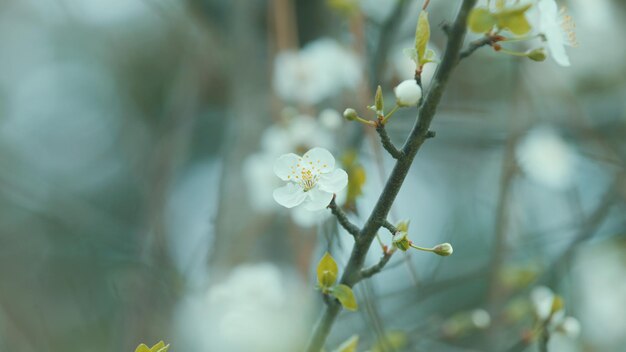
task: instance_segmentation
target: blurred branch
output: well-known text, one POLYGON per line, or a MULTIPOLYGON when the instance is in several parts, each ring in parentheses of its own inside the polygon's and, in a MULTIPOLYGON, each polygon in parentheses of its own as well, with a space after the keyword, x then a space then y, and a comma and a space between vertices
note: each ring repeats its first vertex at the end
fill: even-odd
MULTIPOLYGON (((386 220, 389 212, 417 153, 421 146, 427 138, 429 127, 433 119, 450 75, 458 63, 460 51, 466 31, 469 12, 474 6, 477 0, 464 0, 452 27, 445 53, 427 96, 419 110, 417 121, 414 126, 402 149, 404 155, 398 159, 377 202, 354 245, 352 252, 341 279, 341 283, 352 287, 362 278, 360 274, 369 248, 378 230, 386 220)), ((324 311, 314 329, 307 351, 312 352, 320 351, 341 308, 338 301, 328 301, 324 311)))
POLYGON ((473 52, 480 48, 484 46, 490 46, 494 44, 495 40, 493 36, 492 36, 487 35, 482 38, 471 42, 467 48, 459 54, 459 58, 462 59, 469 57, 473 52))
POLYGON ((370 87, 373 91, 381 79, 382 73, 384 69, 389 50, 398 27, 402 22, 403 16, 407 13, 406 8, 410 2, 406 0, 398 0, 394 9, 382 25, 371 66, 372 68, 372 73, 370 81, 370 87))

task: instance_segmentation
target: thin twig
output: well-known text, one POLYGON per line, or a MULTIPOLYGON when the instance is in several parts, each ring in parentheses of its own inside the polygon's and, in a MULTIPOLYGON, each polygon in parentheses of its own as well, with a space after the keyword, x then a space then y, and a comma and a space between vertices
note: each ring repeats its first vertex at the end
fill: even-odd
MULTIPOLYGON (((384 222, 407 175, 417 152, 426 139, 431 124, 451 73, 459 61, 459 56, 467 28, 467 16, 478 0, 464 0, 451 29, 447 46, 440 65, 423 104, 420 106, 418 118, 402 149, 404 155, 396 161, 395 165, 376 204, 356 241, 340 282, 350 287, 354 286, 361 278, 361 271, 369 248, 383 222, 384 222)), ((307 352, 320 352, 341 307, 338 302, 329 302, 323 311, 307 347, 307 352)))
POLYGON ((331 209, 332 214, 336 216, 337 220, 346 231, 356 238, 359 236, 360 229, 350 221, 345 213, 341 208, 341 207, 337 205, 335 201, 335 196, 333 198, 328 206, 329 209, 331 209))
POLYGON ((388 230, 389 230, 392 235, 396 235, 394 234, 398 232, 398 231, 396 227, 388 221, 386 220, 384 220, 382 224, 382 227, 384 227, 388 230))
POLYGON ((484 46, 489 46, 493 45, 495 41, 493 36, 487 35, 482 38, 477 40, 470 43, 467 49, 466 49, 460 53, 459 58, 462 59, 466 58, 469 56, 475 51, 480 48, 484 46))
POLYGON ((389 261, 392 256, 395 252, 395 251, 396 250, 392 249, 383 254, 384 255, 380 258, 379 262, 365 269, 361 270, 361 275, 360 273, 361 279, 363 279, 368 278, 380 272, 389 261))
POLYGON ((376 127, 376 130, 380 136, 381 142, 384 148, 394 159, 398 159, 402 157, 402 153, 393 143, 390 139, 389 135, 388 135, 384 124, 379 123, 376 127))

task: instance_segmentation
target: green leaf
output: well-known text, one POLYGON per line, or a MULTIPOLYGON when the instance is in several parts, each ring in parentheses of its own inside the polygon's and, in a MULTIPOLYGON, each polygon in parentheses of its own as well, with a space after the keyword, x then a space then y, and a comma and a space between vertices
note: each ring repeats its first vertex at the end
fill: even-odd
POLYGON ((470 13, 468 20, 468 25, 470 30, 477 33, 485 33, 489 31, 496 25, 497 21, 496 17, 487 8, 481 7, 475 7, 470 13))
POLYGON ((528 4, 526 5, 503 10, 495 14, 497 20, 497 24, 499 28, 506 29, 512 33, 516 35, 522 35, 528 33, 532 28, 525 15, 525 12, 531 8, 532 4, 528 4))
POLYGON ((418 20, 416 29, 415 42, 415 49, 417 53, 417 59, 416 63, 418 66, 424 64, 423 60, 427 45, 429 41, 430 37, 430 27, 428 17, 428 13, 425 11, 421 11, 418 20))
POLYGON ((384 109, 384 101, 382 91, 382 89, 380 85, 378 85, 375 96, 375 105, 377 112, 378 113, 382 114, 384 109))
POLYGON ((408 58, 412 60, 417 64, 418 64, 418 57, 417 52, 415 48, 404 48, 403 50, 403 54, 408 58))
POLYGON ((337 298, 345 309, 353 311, 357 310, 358 306, 353 292, 351 288, 344 284, 340 284, 332 288, 331 292, 333 296, 337 298))
POLYGON ((424 60, 423 58, 424 63, 435 62, 439 61, 438 60, 436 56, 436 53, 431 49, 427 49, 425 55, 424 60))
POLYGON ((151 352, 149 347, 146 345, 142 343, 136 348, 135 352, 151 352))
POLYGON ((324 288, 328 288, 332 286, 335 282, 338 274, 338 268, 336 262, 328 252, 326 252, 318 264, 317 269, 317 273, 318 283, 320 287, 324 288))
POLYGON ((359 340, 359 336, 358 335, 354 335, 344 342, 336 349, 332 352, 356 352, 357 350, 359 340))
POLYGON ((166 345, 163 341, 159 341, 159 342, 150 348, 146 345, 142 343, 136 348, 135 352, 167 352, 169 348, 170 344, 166 345))

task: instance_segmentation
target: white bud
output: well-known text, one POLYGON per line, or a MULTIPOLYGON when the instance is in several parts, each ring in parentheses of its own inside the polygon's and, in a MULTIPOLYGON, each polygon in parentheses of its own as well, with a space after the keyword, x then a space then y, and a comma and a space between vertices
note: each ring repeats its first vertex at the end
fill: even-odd
POLYGON ((541 320, 545 320, 550 316, 555 296, 551 289, 547 287, 543 286, 538 286, 533 288, 530 294, 530 298, 536 314, 541 320))
POLYGON ((421 88, 414 79, 410 79, 402 82, 394 88, 394 91, 396 96, 397 104, 400 106, 416 106, 419 102, 422 96, 422 92, 421 88))
POLYGON ((580 323, 576 318, 569 316, 565 318, 561 324, 557 329, 562 332, 566 335, 570 337, 575 338, 579 336, 581 331, 581 327, 580 323))

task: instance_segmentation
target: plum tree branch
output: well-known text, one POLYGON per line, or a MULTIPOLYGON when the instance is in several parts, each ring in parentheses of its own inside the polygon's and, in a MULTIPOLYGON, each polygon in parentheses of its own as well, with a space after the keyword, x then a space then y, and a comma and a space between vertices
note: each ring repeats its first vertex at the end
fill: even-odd
POLYGON ((332 213, 337 219, 341 226, 349 233, 356 238, 359 235, 360 229, 350 221, 345 213, 341 208, 341 207, 336 204, 335 197, 333 198, 328 206, 332 213))
MULTIPOLYGON (((450 29, 445 52, 427 95, 419 109, 417 120, 402 149, 403 154, 397 161, 371 214, 356 238, 351 254, 340 281, 341 283, 351 287, 363 278, 361 271, 368 251, 379 229, 385 222, 389 212, 409 171, 416 154, 429 135, 429 128, 450 76, 459 61, 459 56, 466 32, 469 12, 475 5, 478 0, 464 0, 453 24, 450 29)), ((315 327, 307 348, 307 352, 320 352, 329 333, 341 308, 340 304, 336 301, 330 301, 326 305, 318 322, 315 327)))

